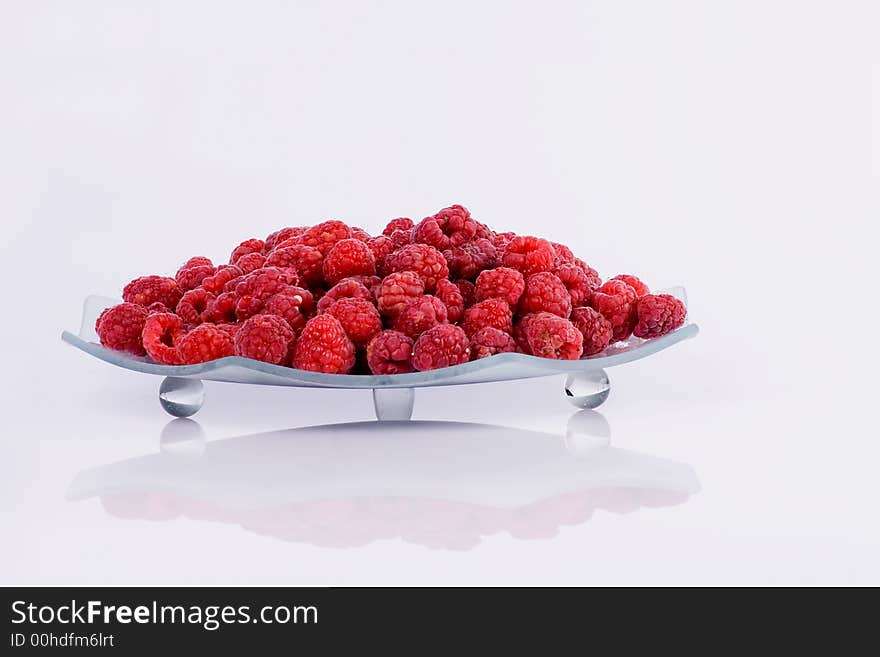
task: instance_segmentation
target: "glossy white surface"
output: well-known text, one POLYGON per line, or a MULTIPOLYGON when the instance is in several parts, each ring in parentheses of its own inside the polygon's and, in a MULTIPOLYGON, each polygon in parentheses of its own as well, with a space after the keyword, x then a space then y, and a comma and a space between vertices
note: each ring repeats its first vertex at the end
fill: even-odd
POLYGON ((767 2, 553 2, 533 5, 387 3, 370 11, 342 3, 234 8, 158 2, 77 4, 5 3, 0 10, 0 180, 3 388, 0 398, 0 583, 597 584, 880 583, 880 443, 877 439, 876 241, 869 229, 880 215, 877 8, 873 3, 767 2), (82 297, 96 290, 117 294, 123 282, 139 274, 173 270, 196 250, 223 259, 234 242, 284 225, 335 216, 375 229, 401 213, 419 216, 456 200, 489 223, 566 241, 605 276, 629 270, 654 283, 685 281, 700 336, 659 354, 609 370, 613 389, 600 414, 576 414, 562 395, 563 377, 418 391, 413 417, 420 422, 462 422, 466 427, 416 424, 387 434, 343 425, 372 418, 370 391, 240 387, 208 381, 195 441, 172 430, 156 399, 158 379, 100 364, 57 339, 80 315, 82 297), (695 477, 671 505, 598 498, 596 491, 667 486, 641 467, 655 458, 695 477), (107 504, 105 486, 132 486, 115 464, 133 459, 150 494, 133 506, 107 504), (611 449, 638 456, 608 469, 607 441, 611 449), (533 451, 498 453, 507 436, 533 451), (330 494, 333 504, 301 506, 310 496, 330 494), (411 501, 429 492, 438 504, 411 501), (573 481, 582 496, 563 497, 573 481), (388 516, 388 497, 403 510, 388 516))

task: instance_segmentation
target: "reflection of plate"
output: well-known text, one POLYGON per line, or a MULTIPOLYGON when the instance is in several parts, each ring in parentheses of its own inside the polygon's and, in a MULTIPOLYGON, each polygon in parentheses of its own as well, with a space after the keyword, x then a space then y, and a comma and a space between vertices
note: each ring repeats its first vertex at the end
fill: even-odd
MULTIPOLYGON (((93 296, 86 299, 80 333, 76 335, 65 331, 62 335, 63 340, 87 353, 107 362, 130 370, 169 377, 281 386, 349 388, 408 388, 488 382, 597 371, 605 368, 643 358, 697 334, 698 326, 690 322, 666 336, 649 340, 633 338, 610 347, 600 355, 573 361, 564 361, 540 358, 523 354, 507 353, 439 370, 393 375, 346 375, 315 373, 238 357, 230 357, 196 365, 180 366, 159 365, 147 359, 104 348, 99 344, 94 329, 95 320, 102 310, 116 304, 118 300, 93 296)), ((684 289, 679 287, 666 291, 686 301, 684 289)))
MULTIPOLYGON (((237 524, 246 530, 286 540, 333 547, 361 546, 380 539, 398 538, 433 547, 464 549, 477 545, 482 537, 506 531, 516 538, 550 538, 563 526, 584 523, 598 510, 621 513, 682 503, 699 490, 699 481, 689 465, 614 448, 598 448, 580 456, 572 447, 572 438, 498 426, 441 422, 359 423, 304 428, 208 442, 199 458, 189 459, 163 452, 81 472, 70 487, 68 498, 77 499, 99 496, 108 513, 125 518, 166 521, 177 517, 237 524)), ((182 430, 200 430, 192 420, 177 420, 168 426, 182 430)))

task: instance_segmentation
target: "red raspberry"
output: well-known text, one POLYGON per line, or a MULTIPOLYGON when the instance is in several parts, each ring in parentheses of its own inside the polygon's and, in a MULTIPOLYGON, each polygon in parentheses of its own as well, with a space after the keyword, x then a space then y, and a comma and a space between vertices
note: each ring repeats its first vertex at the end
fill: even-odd
POLYGON ((562 244, 554 242, 551 242, 555 253, 557 265, 564 263, 573 264, 575 259, 574 255, 570 248, 562 244))
POLYGON ((212 324, 202 324, 180 338, 178 342, 177 349, 183 364, 192 364, 206 362, 234 355, 234 341, 228 332, 212 324))
POLYGON ((214 274, 203 279, 201 286, 210 293, 217 295, 223 292, 226 284, 242 276, 243 272, 239 267, 232 265, 220 265, 216 270, 214 274))
POLYGON ((373 297, 369 289, 362 283, 358 280, 353 278, 348 278, 342 280, 321 296, 317 303, 317 307, 318 313, 324 313, 336 301, 343 298, 356 298, 371 301, 373 297))
POLYGON ((526 278, 533 274, 549 271, 555 262, 556 253, 552 245, 549 241, 540 238, 529 236, 516 236, 508 243, 502 257, 502 265, 520 270, 526 278))
POLYGON ((454 205, 443 209, 433 216, 427 217, 414 227, 412 234, 412 242, 428 244, 442 251, 449 248, 462 245, 470 241, 475 237, 477 225, 466 208, 460 205, 454 205))
POLYGON ((182 265, 176 273, 175 278, 182 291, 187 291, 199 287, 205 278, 214 274, 215 268, 210 259, 202 256, 195 256, 182 265))
POLYGON ((513 329, 512 320, 512 311, 505 301, 498 299, 488 299, 479 302, 465 310, 461 325, 466 334, 470 337, 483 328, 490 327, 498 329, 511 334, 513 329))
POLYGON ((476 299, 480 301, 493 298, 503 299, 511 308, 516 308, 525 289, 525 283, 523 275, 518 270, 507 267, 497 267, 497 268, 481 272, 476 281, 476 299))
POLYGON ((343 298, 333 303, 326 312, 337 319, 356 348, 364 348, 384 328, 377 308, 369 301, 363 299, 343 298))
POLYGON ((423 332, 414 343, 412 362, 414 369, 421 371, 433 370, 464 363, 469 360, 469 341, 467 336, 460 327, 450 324, 441 324, 423 332))
POLYGON ((344 374, 350 371, 355 363, 355 348, 339 321, 330 314, 322 314, 314 317, 308 321, 298 340, 294 351, 293 366, 299 369, 318 372, 344 374))
POLYGON ((212 325, 226 332, 233 340, 238 331, 242 325, 233 323, 220 323, 212 325))
POLYGON ((336 220, 329 220, 316 225, 308 229, 301 235, 297 239, 297 243, 312 247, 318 249, 324 257, 336 243, 340 241, 351 237, 351 229, 343 222, 336 220))
POLYGON ((179 271, 199 266, 214 266, 210 258, 203 256, 193 256, 186 261, 179 269, 179 271))
POLYGON ((234 323, 237 319, 235 312, 236 304, 236 296, 234 292, 223 292, 209 302, 201 317, 203 322, 222 323, 234 323))
POLYGON ((273 364, 287 364, 290 352, 295 340, 295 334, 286 321, 280 317, 264 314, 256 314, 243 323, 234 338, 235 355, 273 364))
POLYGON ((526 281, 525 289, 519 305, 519 314, 525 314, 543 312, 549 312, 564 318, 569 317, 572 307, 572 301, 567 289, 560 279, 550 272, 543 272, 530 276, 526 281))
POLYGON ((375 257, 367 244, 355 238, 340 240, 327 252, 323 264, 323 273, 324 279, 329 285, 334 285, 341 280, 348 277, 362 275, 370 276, 376 273, 375 257))
POLYGON ((243 272, 245 275, 265 266, 266 258, 262 253, 252 252, 244 255, 237 259, 236 264, 243 272))
POLYGON ((376 291, 376 298, 379 311, 389 317, 394 317, 409 303, 422 295, 425 287, 422 278, 415 272, 409 271, 393 272, 385 277, 379 285, 376 291))
POLYGON ((272 233, 265 239, 264 250, 264 254, 267 254, 274 250, 276 246, 287 240, 297 237, 306 231, 306 227, 286 227, 272 233))
POLYGON ((147 314, 150 315, 157 313, 165 313, 172 312, 172 310, 160 302, 156 301, 146 307, 147 314))
POLYGON ((602 285, 601 279, 596 270, 588 265, 582 259, 575 258, 573 263, 581 269, 587 276, 591 290, 595 290, 602 285))
POLYGON ((651 293, 649 287, 637 277, 633 275, 622 274, 614 277, 610 280, 620 280, 631 286, 635 292, 638 298, 651 293))
POLYGON ((414 227, 414 223, 412 219, 404 217, 399 217, 401 218, 392 219, 383 230, 382 235, 390 237, 396 230, 410 231, 414 227))
POLYGON ((465 310, 476 303, 476 289, 474 283, 465 279, 458 279, 452 282, 458 287, 462 295, 465 310))
POLYGON ((242 256, 251 253, 262 253, 265 245, 263 240, 253 238, 244 241, 235 248, 230 255, 229 264, 235 265, 242 256))
POLYGON ((313 247, 298 244, 285 246, 280 244, 266 259, 266 266, 271 266, 291 269, 295 270, 302 284, 311 287, 320 284, 323 280, 323 256, 319 250, 313 247))
POLYGON ((125 302, 133 303, 146 307, 157 301, 169 308, 175 308, 182 295, 182 291, 174 278, 158 276, 144 276, 136 279, 127 284, 123 290, 123 298, 125 302))
POLYGON ((686 317, 686 308, 682 301, 669 294, 646 294, 637 301, 636 307, 638 322, 635 327, 633 333, 637 338, 656 338, 671 332, 683 325, 686 317))
POLYGON ((471 338, 470 344, 471 354, 471 359, 475 360, 501 353, 516 352, 516 343, 511 335, 500 330, 490 327, 486 327, 476 332, 471 338))
POLYGON ((374 301, 375 301, 376 289, 383 279, 378 276, 374 275, 369 276, 363 275, 357 275, 348 278, 355 281, 359 282, 370 291, 374 301))
POLYGON ((199 287, 184 293, 175 310, 176 314, 183 320, 184 324, 191 325, 195 325, 203 322, 202 315, 207 309, 209 304, 215 297, 203 288, 199 287))
POLYGON ((448 322, 448 315, 446 307, 441 300, 434 296, 428 295, 422 295, 404 306, 395 317, 393 321, 393 328, 415 339, 423 332, 437 325, 448 322))
POLYGON ((636 294, 632 287, 622 281, 608 281, 591 294, 590 305, 601 313, 612 324, 612 342, 624 340, 630 336, 637 321, 636 308, 636 294))
POLYGON ((476 239, 488 239, 491 241, 493 240, 495 233, 485 224, 479 221, 475 221, 476 225, 476 229, 475 236, 476 239))
POLYGON ((589 307, 578 307, 573 310, 571 316, 571 323, 579 330, 583 337, 583 356, 590 356, 601 352, 610 344, 613 332, 611 323, 598 311, 589 307))
POLYGON ((564 264, 557 264, 552 273, 563 283, 567 290, 571 299, 571 303, 572 307, 579 307, 587 305, 592 292, 593 287, 590 279, 584 271, 576 265, 563 263, 564 264))
POLYGON ((529 323, 537 315, 533 314, 528 314, 519 318, 514 327, 513 336, 516 343, 518 352, 531 355, 531 349, 528 342, 527 332, 529 323))
POLYGON ((579 330, 568 320, 548 312, 540 312, 530 319, 527 326, 526 333, 530 349, 533 355, 545 358, 571 360, 576 360, 582 355, 583 345, 583 337, 579 330))
POLYGON ((412 230, 404 230, 400 229, 392 232, 389 236, 396 249, 412 243, 412 230))
POLYGON ((96 331, 102 345, 110 349, 128 352, 140 356, 146 353, 143 346, 141 337, 147 317, 147 312, 142 306, 126 302, 104 310, 99 317, 96 323, 96 331))
POLYGON ((385 263, 386 267, 390 269, 389 273, 401 271, 414 271, 421 277, 425 284, 425 291, 432 294, 436 288, 436 284, 439 279, 448 278, 449 272, 446 261, 441 252, 431 246, 423 244, 410 244, 393 253, 386 258, 385 263))
POLYGON ((447 309, 447 318, 450 323, 456 323, 460 321, 464 311, 464 299, 458 286, 447 279, 440 279, 437 283, 437 288, 435 294, 443 303, 447 309))
POLYGON ((300 287, 290 286, 275 294, 266 301, 262 309, 265 314, 273 315, 283 318, 295 332, 301 331, 315 307, 313 296, 308 290, 300 287))
POLYGON ((412 359, 413 340, 404 334, 394 330, 387 330, 378 334, 367 346, 366 355, 370 371, 374 374, 398 374, 413 372, 412 359))
POLYGON ((176 348, 176 344, 183 332, 181 319, 173 313, 157 313, 147 317, 142 334, 143 345, 146 352, 155 362, 164 365, 181 365, 180 356, 176 348))
POLYGON ((237 297, 241 299, 247 296, 251 296, 261 301, 265 301, 271 296, 289 286, 298 283, 296 276, 290 270, 277 267, 264 267, 244 276, 235 286, 234 290, 237 297))
POLYGON ((360 227, 351 227, 350 230, 352 238, 363 242, 367 242, 372 237, 367 231, 360 227))
POLYGON ((489 238, 495 247, 498 254, 502 256, 508 245, 517 235, 513 232, 504 232, 502 233, 493 233, 489 238))
POLYGON ((443 252, 448 264, 450 275, 458 278, 473 279, 482 271, 494 267, 496 263, 496 251, 494 246, 488 239, 481 239, 458 246, 451 247, 443 252))
POLYGON ((373 254, 377 270, 381 270, 385 258, 394 251, 396 247, 390 237, 383 235, 371 238, 366 242, 373 254))

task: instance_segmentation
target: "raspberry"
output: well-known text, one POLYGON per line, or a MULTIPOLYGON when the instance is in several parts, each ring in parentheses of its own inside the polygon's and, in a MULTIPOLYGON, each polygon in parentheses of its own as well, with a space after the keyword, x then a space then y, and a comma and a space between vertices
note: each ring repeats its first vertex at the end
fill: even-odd
POLYGON ((564 263, 556 266, 552 272, 563 284, 566 288, 570 297, 572 307, 579 307, 587 305, 593 289, 590 279, 584 271, 576 265, 564 263))
POLYGON ((500 330, 490 327, 486 327, 476 332, 471 338, 470 344, 471 354, 471 359, 475 360, 501 353, 512 352, 516 351, 516 343, 511 335, 500 330))
POLYGON ((371 296, 375 299, 376 290, 375 289, 382 281, 381 277, 374 275, 369 276, 363 275, 350 276, 349 279, 360 283, 371 292, 371 296))
POLYGON ((636 308, 636 294, 632 287, 620 280, 614 281, 608 281, 591 294, 590 306, 599 311, 612 325, 612 342, 624 340, 629 337, 637 321, 636 308))
POLYGON ((554 242, 551 242, 556 258, 556 264, 558 265, 564 263, 573 264, 575 257, 570 248, 562 244, 554 242))
POLYGON ((519 301, 525 289, 525 283, 523 275, 518 270, 507 267, 500 267, 484 271, 479 274, 476 281, 476 299, 480 301, 493 298, 503 299, 511 308, 516 308, 519 301))
POLYGON ((401 271, 414 271, 421 277, 425 284, 425 292, 432 293, 436 288, 437 279, 448 278, 449 273, 446 260, 440 251, 431 246, 423 244, 410 244, 393 253, 385 259, 385 266, 390 269, 389 273, 401 271))
POLYGON ((476 225, 475 238, 478 239, 488 239, 491 241, 494 237, 494 232, 485 224, 479 221, 475 221, 476 225))
POLYGON ((215 268, 210 259, 202 256, 195 256, 182 265, 175 275, 175 279, 183 292, 199 287, 205 278, 214 274, 215 268))
POLYGON ((412 243, 412 230, 404 230, 400 229, 392 232, 389 236, 396 249, 412 243))
POLYGON ((519 314, 525 314, 543 312, 549 312, 564 318, 568 317, 572 308, 572 301, 567 289, 560 279, 549 271, 531 275, 526 281, 525 289, 519 305, 519 314))
POLYGON ((147 316, 147 312, 142 306, 132 303, 125 302, 107 309, 102 312, 96 323, 96 331, 102 345, 110 349, 128 352, 140 356, 146 353, 143 346, 141 336, 147 316))
POLYGON ((236 264, 243 272, 245 275, 265 266, 266 257, 262 253, 252 252, 244 255, 237 259, 236 264))
POLYGON ((502 256, 507 246, 516 236, 516 234, 512 232, 505 232, 503 233, 493 233, 489 238, 495 247, 497 252, 502 256))
POLYGON ((686 308, 682 301, 669 294, 645 294, 636 302, 636 309, 638 322, 633 331, 634 336, 641 338, 655 338, 669 333, 683 325, 686 317, 686 308))
POLYGON ((158 276, 145 276, 135 279, 127 284, 123 290, 123 301, 146 307, 157 301, 162 303, 169 308, 175 308, 182 295, 182 291, 174 278, 158 276))
POLYGON ((353 278, 348 278, 342 280, 321 296, 317 304, 317 309, 319 313, 324 313, 336 301, 343 298, 357 298, 372 301, 372 295, 369 289, 361 282, 353 278))
POLYGON ((460 205, 454 205, 443 209, 434 215, 424 219, 414 227, 412 234, 412 242, 428 244, 442 251, 471 241, 475 236, 477 229, 477 225, 466 208, 460 205))
POLYGON ((456 323, 460 321, 464 311, 464 299, 458 286, 447 279, 438 280, 435 294, 443 303, 447 309, 447 317, 449 322, 456 323))
POLYGON ((157 313, 146 318, 142 334, 143 345, 146 352, 156 363, 167 365, 181 365, 181 360, 176 347, 176 342, 181 336, 183 331, 181 319, 173 313, 157 313))
POLYGON ((441 324, 423 332, 414 343, 412 362, 414 369, 421 371, 431 370, 466 363, 469 359, 469 341, 467 336, 460 327, 450 324, 441 324))
POLYGON ((178 342, 177 349, 183 364, 192 364, 206 362, 234 355, 234 341, 228 332, 212 324, 202 324, 180 338, 178 342))
POLYGON ((376 291, 376 298, 379 311, 389 317, 395 317, 408 303, 423 295, 425 286, 422 278, 415 272, 409 271, 393 272, 385 277, 379 285, 376 291))
POLYGON ((583 337, 583 356, 590 356, 601 352, 610 344, 612 336, 612 325, 603 315, 593 308, 585 307, 578 307, 573 310, 570 321, 579 330, 583 337))
POLYGON ((286 287, 297 283, 297 277, 290 270, 277 267, 264 267, 244 276, 235 286, 234 292, 239 300, 249 296, 263 302, 286 287))
POLYGON ((237 332, 234 339, 234 351, 236 355, 273 364, 287 364, 290 351, 295 339, 294 332, 285 320, 280 317, 264 314, 257 314, 245 321, 237 332))
POLYGON ((252 238, 240 243, 232 252, 229 260, 229 264, 233 265, 237 264, 237 261, 243 256, 250 253, 262 253, 265 243, 261 239, 252 238))
POLYGON ((373 254, 377 270, 381 270, 385 258, 395 250, 395 246, 391 238, 384 235, 370 238, 367 242, 367 244, 373 254))
POLYGON ((635 292, 637 297, 641 297, 651 293, 648 286, 634 275, 620 274, 610 280, 620 280, 631 286, 635 292))
POLYGON ((319 372, 344 374, 351 370, 355 362, 355 348, 339 321, 330 314, 323 314, 314 317, 308 321, 298 340, 294 351, 293 366, 299 369, 319 372))
POLYGON ((179 269, 179 271, 199 266, 209 266, 213 267, 213 264, 209 257, 201 256, 193 256, 186 261, 179 269))
POLYGON ((323 279, 323 254, 316 248, 299 244, 285 246, 281 245, 268 255, 265 265, 295 270, 302 284, 310 287, 321 283, 323 279))
POLYGON ((376 273, 375 257, 367 244, 355 238, 340 240, 327 252, 323 264, 323 273, 324 279, 328 284, 333 285, 345 278, 353 276, 362 275, 370 276, 376 273))
POLYGON ((517 269, 527 278, 532 274, 549 271, 555 262, 556 253, 552 245, 549 241, 540 238, 528 236, 516 236, 508 243, 503 253, 502 260, 502 265, 517 269))
POLYGON ((356 239, 363 242, 367 242, 372 237, 367 231, 360 227, 351 227, 350 230, 351 234, 351 238, 356 239))
POLYGON ((527 324, 526 335, 531 353, 536 356, 553 359, 574 360, 580 358, 583 348, 583 337, 579 330, 568 320, 548 312, 541 312, 534 315, 527 324))
POLYGON ((370 371, 374 374, 396 374, 413 372, 412 359, 413 340, 404 334, 394 330, 387 330, 378 334, 367 346, 366 355, 370 371))
POLYGON ((536 315, 534 314, 528 314, 521 317, 515 324, 513 332, 513 336, 516 343, 518 352, 531 355, 531 349, 528 342, 527 332, 529 323, 536 315))
POLYGON ((237 318, 235 313, 236 303, 236 296, 234 292, 223 292, 210 301, 201 316, 203 322, 222 323, 234 323, 237 318))
POLYGON ((290 286, 270 297, 263 305, 263 313, 284 318, 295 332, 301 331, 315 307, 313 296, 308 290, 300 287, 290 286))
POLYGON ((465 310, 476 303, 476 289, 474 283, 465 279, 458 279, 452 282, 458 287, 462 295, 465 310))
POLYGON ((146 307, 147 314, 150 315, 157 313, 165 313, 172 312, 172 310, 160 302, 156 301, 146 307))
POLYGON ((391 237, 395 230, 411 231, 414 226, 414 223, 412 219, 405 217, 399 217, 401 218, 392 219, 385 227, 382 232, 382 235, 391 237))
POLYGON ((603 285, 601 279, 596 270, 588 265, 582 259, 575 258, 573 264, 577 265, 586 275, 592 291, 603 285))
POLYGON ((480 239, 476 241, 452 247, 442 252, 448 263, 449 270, 451 275, 458 278, 473 279, 482 271, 494 267, 496 263, 496 251, 494 246, 488 239, 480 239))
POLYGON ((441 300, 434 296, 428 295, 423 295, 407 303, 393 319, 393 328, 415 339, 423 332, 437 325, 448 322, 448 315, 446 307, 441 300))
POLYGON ((230 337, 234 338, 238 331, 241 327, 241 324, 231 323, 219 323, 213 325, 226 332, 230 337))
POLYGON ((490 327, 498 329, 507 333, 512 333, 512 312, 507 303, 499 299, 488 299, 479 302, 465 310, 461 325, 466 334, 470 337, 483 328, 490 327))
POLYGON ((297 238, 297 243, 316 248, 324 257, 336 243, 340 241, 351 237, 351 229, 344 223, 337 220, 329 220, 316 225, 308 229, 301 235, 297 238))
POLYGON ((219 294, 224 291, 225 285, 229 282, 242 276, 243 272, 239 267, 232 265, 220 265, 216 270, 214 274, 203 279, 201 285, 204 289, 213 294, 219 294))
POLYGON ((202 315, 207 309, 209 304, 215 297, 203 288, 199 287, 184 293, 175 310, 176 314, 183 320, 184 324, 191 325, 202 323, 202 315))
POLYGON ((384 328, 378 311, 372 303, 364 299, 344 298, 333 303, 326 312, 336 318, 342 326, 345 332, 356 348, 363 348, 384 328))
POLYGON ((264 254, 267 254, 274 250, 276 246, 287 240, 297 237, 307 230, 303 227, 286 227, 272 233, 266 237, 263 250, 264 254))

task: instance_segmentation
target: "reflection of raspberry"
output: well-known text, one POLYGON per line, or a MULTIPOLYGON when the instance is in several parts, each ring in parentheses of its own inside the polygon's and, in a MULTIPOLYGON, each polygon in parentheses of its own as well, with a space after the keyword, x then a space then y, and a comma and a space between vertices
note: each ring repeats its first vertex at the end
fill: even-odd
POLYGON ((571 322, 580 332, 583 337, 583 356, 589 356, 599 353, 605 349, 611 341, 612 335, 612 324, 600 313, 591 307, 578 307, 573 310, 571 316, 571 322))
POLYGON ((647 294, 639 299, 636 305, 636 309, 638 321, 633 332, 636 337, 643 338, 655 338, 669 333, 683 325, 686 317, 686 309, 683 302, 672 295, 666 294, 655 295, 647 294))
POLYGON ((200 286, 205 277, 211 276, 216 271, 210 259, 202 256, 195 256, 182 265, 176 273, 175 278, 182 291, 187 291, 200 286))
POLYGON ((204 322, 221 323, 234 323, 237 319, 235 314, 236 302, 236 297, 234 292, 223 292, 215 297, 213 300, 209 301, 201 317, 204 322))
POLYGON ((382 235, 391 237, 395 230, 409 231, 414 227, 414 223, 411 218, 401 217, 400 218, 392 219, 383 230, 382 235))
POLYGON ((367 346, 366 355, 370 371, 374 374, 396 374, 413 372, 412 357, 413 339, 397 331, 387 330, 377 335, 367 346))
POLYGON ((385 259, 385 266, 390 269, 389 273, 399 271, 414 271, 421 277, 425 284, 426 292, 433 293, 436 288, 437 279, 448 278, 449 272, 445 258, 438 250, 431 246, 423 244, 410 244, 391 254, 385 259))
POLYGON ((571 322, 559 316, 546 312, 541 312, 532 317, 527 326, 526 334, 532 354, 544 358, 574 360, 579 359, 582 353, 583 336, 571 322))
POLYGON ((572 307, 578 307, 587 305, 593 288, 590 279, 584 271, 575 264, 559 264, 554 268, 552 273, 562 282, 568 291, 571 301, 572 307))
POLYGON ((266 258, 262 253, 253 252, 244 255, 237 259, 235 264, 246 274, 250 273, 264 266, 266 258))
POLYGON ((266 254, 270 253, 277 246, 283 242, 301 235, 307 229, 304 227, 286 227, 272 233, 265 239, 264 252, 266 254))
POLYGON ((175 345, 182 334, 182 323, 180 318, 172 313, 158 313, 147 317, 142 334, 143 346, 149 356, 157 363, 165 365, 180 365, 181 361, 175 345))
POLYGON ((448 248, 461 245, 473 239, 476 233, 477 225, 466 208, 460 205, 454 205, 439 211, 433 216, 425 218, 412 230, 412 242, 428 244, 442 251, 448 248))
POLYGON ((293 366, 300 369, 318 372, 344 374, 350 371, 355 362, 355 348, 339 321, 330 314, 322 314, 314 317, 308 321, 298 340, 294 351, 293 366))
POLYGON ((608 281, 591 294, 590 305, 601 313, 612 324, 612 342, 624 340, 629 337, 637 321, 636 310, 636 294, 632 287, 622 281, 608 281))
POLYGON ((127 284, 123 290, 123 301, 146 307, 157 301, 162 303, 169 308, 175 308, 182 295, 182 291, 174 278, 158 276, 145 276, 135 279, 127 284))
POLYGON ((285 320, 274 315, 258 314, 246 320, 236 334, 234 339, 235 355, 273 364, 286 364, 288 359, 290 350, 295 338, 294 332, 285 320))
POLYGON ((183 364, 192 364, 206 362, 234 355, 234 341, 228 332, 212 324, 201 324, 180 338, 177 345, 177 349, 183 364))
POLYGON ((290 286, 275 294, 268 299, 263 306, 263 313, 284 318, 295 332, 301 331, 315 307, 313 296, 308 290, 300 287, 290 286))
POLYGON ((370 276, 376 274, 375 257, 367 244, 355 238, 340 240, 327 252, 323 264, 323 275, 326 282, 330 285, 334 285, 341 280, 348 277, 362 275, 370 276))
POLYGON ((373 296, 368 288, 361 282, 353 278, 348 278, 342 280, 321 296, 317 303, 317 309, 319 313, 323 313, 336 301, 343 298, 356 298, 371 301, 373 296))
POLYGON ((447 317, 449 322, 456 323, 461 319, 464 309, 464 299, 458 286, 447 279, 440 279, 437 283, 435 294, 443 303, 447 309, 447 317))
POLYGON ((184 293, 175 310, 177 315, 180 316, 184 323, 188 325, 194 325, 202 322, 202 315, 206 310, 210 302, 214 299, 214 295, 208 292, 203 288, 197 288, 184 293))
POLYGON ((520 314, 525 314, 541 312, 549 312, 564 318, 569 316, 572 306, 571 298, 567 289, 560 279, 550 272, 542 272, 531 276, 527 279, 524 293, 520 301, 519 310, 520 314))
POLYGON ((423 332, 414 343, 412 363, 415 369, 421 371, 432 370, 464 363, 469 360, 469 341, 467 336, 460 327, 450 324, 441 324, 423 332))
POLYGON ((471 359, 476 360, 500 353, 512 352, 516 351, 516 343, 511 335, 500 330, 490 327, 486 327, 476 332, 471 338, 470 346, 471 352, 471 359))
POLYGON ((325 256, 334 245, 341 240, 351 238, 351 233, 350 228, 343 222, 336 220, 329 220, 316 225, 306 230, 303 234, 296 238, 298 243, 315 248, 325 256))
POLYGON ((507 267, 499 267, 494 269, 484 271, 479 274, 476 281, 476 299, 481 301, 487 299, 496 298, 504 300, 512 308, 516 308, 525 287, 524 277, 518 270, 507 267))
POLYGON ((439 324, 446 323, 448 319, 446 307, 441 300, 434 296, 428 295, 422 295, 404 306, 395 317, 393 321, 393 328, 413 338, 417 337, 425 331, 439 324))
POLYGON ((302 285, 312 286, 320 284, 323 279, 323 257, 320 251, 313 247, 302 245, 290 245, 276 248, 267 258, 265 265, 284 268, 289 268, 295 270, 302 285))
POLYGON ((376 269, 381 271, 385 257, 392 253, 395 249, 395 245, 390 238, 384 235, 371 238, 366 242, 373 254, 376 265, 376 269))
POLYGON ((237 264, 237 261, 243 256, 250 253, 262 253, 265 245, 263 240, 253 238, 244 241, 235 248, 232 252, 229 260, 229 264, 237 264))
POLYGON ((216 270, 214 274, 203 279, 201 286, 209 292, 216 295, 223 292, 226 284, 242 276, 244 271, 233 265, 220 265, 216 270))
POLYGON ((534 314, 528 314, 519 318, 514 327, 513 336, 516 343, 518 353, 531 354, 531 349, 528 342, 527 332, 529 323, 536 315, 534 314))
POLYGON ((516 236, 508 243, 502 257, 502 265, 520 270, 526 278, 533 274, 548 271, 552 268, 556 257, 555 250, 550 242, 540 238, 528 236, 516 236))
POLYGON ((462 295, 465 310, 476 303, 476 289, 474 283, 465 279, 458 279, 453 281, 458 288, 462 295))
POLYGON ((496 251, 494 246, 488 239, 479 239, 472 242, 452 247, 442 252, 448 263, 450 275, 458 278, 473 279, 482 271, 493 267, 496 263, 496 251))
POLYGON ((614 277, 610 280, 620 280, 631 286, 635 292, 638 298, 651 293, 649 287, 637 277, 633 275, 622 274, 614 277))
POLYGON ((505 301, 498 299, 487 299, 476 304, 465 310, 461 325, 467 336, 472 336, 478 331, 487 327, 495 328, 508 333, 512 333, 512 311, 505 301))
POLYGON ((99 317, 95 327, 102 345, 110 349, 124 351, 141 356, 145 354, 141 336, 147 316, 147 311, 142 307, 136 304, 126 302, 104 310, 99 317))
POLYGON ((333 303, 326 312, 336 318, 342 326, 345 332, 356 348, 363 348, 383 329, 382 322, 378 310, 371 302, 363 299, 343 298, 333 303))
POLYGON ((421 296, 424 292, 424 282, 416 272, 409 271, 393 272, 385 277, 376 290, 376 298, 379 311, 389 317, 394 317, 410 302, 421 296))

